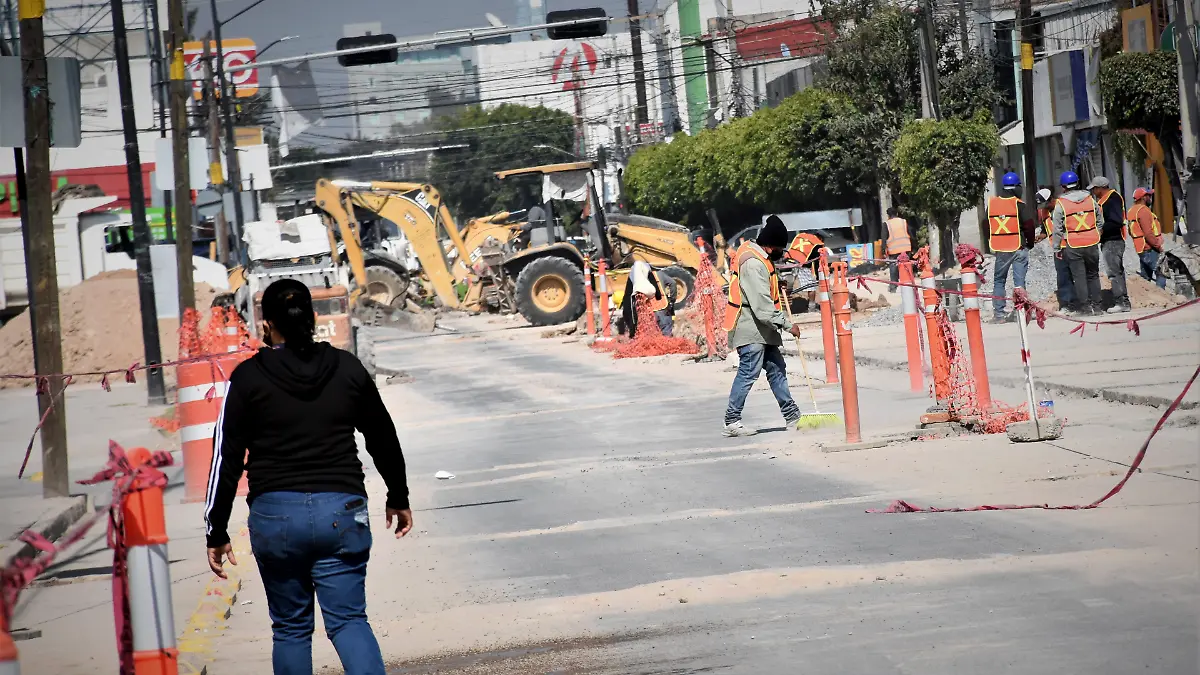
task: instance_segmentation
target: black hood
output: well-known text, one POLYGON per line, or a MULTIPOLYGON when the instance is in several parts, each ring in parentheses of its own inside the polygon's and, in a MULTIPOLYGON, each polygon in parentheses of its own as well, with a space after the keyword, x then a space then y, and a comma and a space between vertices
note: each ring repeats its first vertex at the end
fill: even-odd
POLYGON ((319 394, 332 378, 337 370, 340 359, 336 350, 326 343, 318 342, 301 349, 295 349, 287 346, 260 349, 254 359, 268 380, 288 393, 303 400, 310 400, 319 394))

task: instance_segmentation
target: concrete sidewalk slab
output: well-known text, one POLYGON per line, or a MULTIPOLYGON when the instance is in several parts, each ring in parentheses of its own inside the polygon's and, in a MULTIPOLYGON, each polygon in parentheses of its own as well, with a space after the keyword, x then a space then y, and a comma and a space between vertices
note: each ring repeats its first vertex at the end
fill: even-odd
POLYGON ((16 560, 34 557, 38 551, 18 538, 26 531, 33 531, 54 542, 89 512, 89 499, 84 495, 69 497, 36 500, 20 497, 0 497, 0 526, 5 537, 0 543, 0 568, 9 568, 16 560))

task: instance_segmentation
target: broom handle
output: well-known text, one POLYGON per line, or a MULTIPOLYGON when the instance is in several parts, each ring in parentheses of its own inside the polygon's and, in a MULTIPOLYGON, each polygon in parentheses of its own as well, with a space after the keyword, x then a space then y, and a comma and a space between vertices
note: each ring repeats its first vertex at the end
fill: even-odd
MULTIPOLYGON (((811 378, 808 371, 800 339, 798 335, 793 335, 796 344, 798 353, 810 398, 814 411, 818 410, 811 378)), ((790 297, 785 297, 783 303, 785 311, 790 321, 794 324, 794 318, 790 310, 790 297)))

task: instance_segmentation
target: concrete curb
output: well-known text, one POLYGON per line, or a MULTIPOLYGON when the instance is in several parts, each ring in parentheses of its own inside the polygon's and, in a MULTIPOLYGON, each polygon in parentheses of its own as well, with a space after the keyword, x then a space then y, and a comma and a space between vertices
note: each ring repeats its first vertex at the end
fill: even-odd
MULTIPOLYGON (((53 542, 64 534, 89 511, 89 500, 86 495, 72 497, 70 502, 64 505, 55 512, 45 515, 28 528, 53 542)), ((0 568, 8 568, 18 560, 34 558, 38 551, 27 543, 15 539, 4 543, 0 548, 0 568)))
MULTIPOLYGON (((212 576, 177 640, 177 648, 179 653, 178 670, 179 675, 208 675, 215 656, 213 640, 221 635, 226 627, 242 585, 237 566, 226 566, 227 580, 212 576)), ((247 542, 240 535, 235 542, 234 554, 240 559, 252 558, 247 542)))
MULTIPOLYGON (((1073 386, 1043 381, 1037 381, 1037 388, 1047 394, 1079 399, 1098 398, 1110 402, 1162 408, 1169 407, 1174 400, 1163 397, 1130 394, 1109 389, 1073 386)), ((894 370, 907 371, 908 366, 907 362, 896 362, 869 356, 862 356, 855 354, 855 361, 857 365, 894 370)), ((1022 388, 1026 385, 1024 379, 999 376, 988 376, 991 383, 1014 388, 1022 388)), ((1190 410, 1200 408, 1200 402, 1181 401, 1178 410, 1190 410)))

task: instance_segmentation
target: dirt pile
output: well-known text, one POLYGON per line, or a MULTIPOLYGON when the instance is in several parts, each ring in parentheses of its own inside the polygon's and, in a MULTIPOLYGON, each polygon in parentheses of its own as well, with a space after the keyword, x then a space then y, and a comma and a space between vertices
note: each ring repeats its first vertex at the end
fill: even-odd
MULTIPOLYGON (((1184 301, 1183 296, 1176 296, 1135 274, 1126 274, 1127 293, 1133 309, 1157 309, 1173 307, 1184 301)), ((1102 291, 1102 299, 1104 306, 1111 306, 1113 302, 1110 279, 1101 273, 1100 278, 1100 284, 1102 291)), ((1057 298, 1052 294, 1048 299, 1038 304, 1047 309, 1059 309, 1057 298)))
MULTIPOLYGON (((144 361, 144 344, 141 338, 141 324, 136 273, 130 269, 100 274, 61 292, 59 296, 64 368, 67 372, 93 371, 127 367, 144 361)), ((0 328, 0 374, 32 374, 34 370, 29 314, 27 310, 0 328)), ((158 322, 164 361, 174 360, 178 350, 178 333, 179 323, 177 319, 162 319, 158 322)), ((215 293, 207 284, 196 284, 196 305, 205 315, 215 293)), ((31 386, 32 380, 0 380, 0 387, 31 386)), ((82 378, 82 381, 96 380, 100 378, 82 378)))

